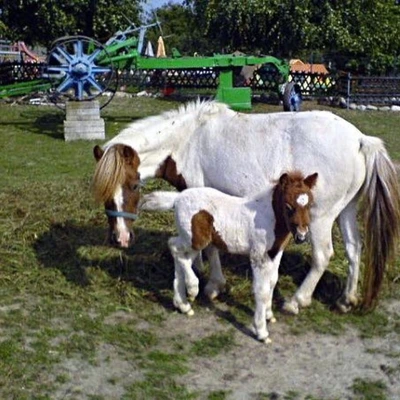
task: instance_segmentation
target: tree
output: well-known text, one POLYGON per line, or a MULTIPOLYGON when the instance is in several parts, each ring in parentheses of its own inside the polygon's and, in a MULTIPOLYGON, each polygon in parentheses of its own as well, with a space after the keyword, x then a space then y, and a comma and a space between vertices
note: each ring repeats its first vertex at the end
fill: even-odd
MULTIPOLYGON (((341 63, 344 67, 349 60, 369 59, 358 65, 371 72, 379 72, 385 70, 387 66, 399 59, 400 51, 400 26, 399 22, 400 8, 391 0, 232 0, 208 0, 205 12, 207 37, 221 49, 225 48, 229 51, 239 50, 249 53, 259 52, 289 58, 308 52, 317 52, 321 54, 336 54, 342 59, 341 63)), ((195 0, 190 3, 198 3, 195 0)))
POLYGON ((161 30, 156 28, 148 32, 147 39, 153 43, 157 43, 158 36, 162 34, 164 38, 167 54, 171 56, 172 48, 177 48, 182 55, 188 55, 192 56, 194 53, 203 54, 207 53, 208 46, 204 33, 205 19, 200 10, 200 4, 207 3, 207 1, 196 1, 196 8, 190 6, 190 1, 186 1, 183 5, 170 2, 163 6, 155 10, 155 14, 151 13, 146 16, 146 23, 155 22, 156 16, 161 25, 161 30))
POLYGON ((140 0, 71 0, 64 2, 57 2, 53 0, 0 0, 0 8, 2 12, 2 20, 5 27, 6 38, 14 41, 21 40, 30 45, 40 44, 48 47, 52 41, 63 36, 80 34, 92 37, 104 41, 118 30, 127 25, 127 18, 135 23, 139 23, 139 14, 141 10, 140 0))

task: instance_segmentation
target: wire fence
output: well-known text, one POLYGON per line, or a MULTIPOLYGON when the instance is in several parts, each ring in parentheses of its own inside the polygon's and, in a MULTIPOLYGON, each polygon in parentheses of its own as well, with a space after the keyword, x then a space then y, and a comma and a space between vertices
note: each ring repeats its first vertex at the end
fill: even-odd
MULTIPOLYGON (((296 72, 289 75, 288 80, 297 83, 300 87, 303 98, 338 97, 344 97, 347 103, 383 105, 400 105, 400 76, 381 77, 365 76, 357 76, 350 74, 325 74, 296 72)), ((219 83, 219 70, 215 68, 203 68, 197 69, 131 70, 122 70, 118 72, 118 87, 128 86, 139 90, 152 89, 156 90, 177 89, 206 89, 215 90, 219 83)), ((276 69, 264 67, 255 70, 251 77, 245 80, 241 73, 241 68, 233 69, 234 87, 246 86, 251 88, 254 93, 277 93, 282 82, 282 77, 276 69)), ((0 66, 0 85, 6 85, 40 79, 46 67, 45 63, 2 62, 0 66)))

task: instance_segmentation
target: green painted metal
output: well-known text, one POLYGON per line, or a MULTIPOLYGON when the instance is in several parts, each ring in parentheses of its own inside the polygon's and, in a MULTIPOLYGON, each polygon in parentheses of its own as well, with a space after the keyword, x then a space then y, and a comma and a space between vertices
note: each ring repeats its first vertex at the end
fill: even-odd
POLYGON ((282 83, 287 81, 289 76, 290 68, 287 62, 272 56, 252 56, 229 54, 217 54, 207 57, 165 57, 161 58, 149 57, 144 57, 139 55, 135 46, 138 43, 133 38, 121 43, 107 47, 106 50, 112 63, 119 69, 128 69, 126 68, 145 70, 167 70, 190 69, 213 68, 219 71, 219 83, 216 96, 217 99, 229 105, 235 109, 251 109, 251 88, 233 87, 233 68, 266 64, 273 64, 281 75, 282 83), (133 46, 131 50, 120 55, 119 51, 128 49, 133 46))
MULTIPOLYGON (((234 87, 234 74, 239 68, 247 66, 261 66, 267 64, 272 64, 281 76, 280 83, 287 82, 290 70, 288 63, 273 56, 253 56, 230 54, 217 54, 205 57, 189 57, 181 56, 177 50, 173 51, 173 56, 159 58, 142 56, 141 51, 143 47, 145 33, 147 28, 159 23, 137 28, 130 28, 123 32, 119 32, 103 46, 90 38, 85 39, 89 44, 88 49, 84 55, 92 64, 87 68, 89 72, 94 68, 106 67, 129 70, 199 70, 212 68, 216 73, 218 84, 216 98, 236 109, 251 109, 251 89, 247 87, 234 87), (139 31, 139 36, 126 36, 139 31), (89 58, 92 53, 94 58, 89 58), (91 40, 94 46, 90 46, 91 40)), ((88 79, 85 74, 76 74, 72 77, 68 75, 68 68, 79 55, 62 50, 65 43, 76 40, 75 52, 83 46, 78 46, 80 37, 62 37, 55 42, 59 51, 55 60, 60 60, 60 66, 53 66, 58 71, 65 71, 67 76, 61 84, 61 90, 69 90, 72 84, 84 91, 86 81, 101 91, 103 82, 97 85, 96 75, 91 76, 88 82, 83 79, 88 79), (63 59, 64 54, 70 56, 63 59), (70 85, 65 83, 67 78, 70 85)), ((51 87, 50 83, 42 80, 14 84, 0 87, 0 97, 25 94, 38 90, 45 90, 51 87)), ((49 72, 52 66, 48 65, 49 72)))
POLYGON ((15 84, 4 85, 0 86, 0 98, 3 98, 15 96, 26 95, 30 93, 41 91, 46 91, 50 89, 52 85, 48 81, 41 79, 35 80, 23 82, 13 83, 15 84))

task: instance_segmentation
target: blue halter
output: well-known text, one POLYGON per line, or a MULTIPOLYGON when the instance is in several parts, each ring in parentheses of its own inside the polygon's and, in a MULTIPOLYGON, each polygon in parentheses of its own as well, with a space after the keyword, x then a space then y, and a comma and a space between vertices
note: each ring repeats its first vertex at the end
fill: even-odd
POLYGON ((138 218, 138 214, 131 213, 122 211, 118 211, 114 210, 106 209, 105 212, 107 216, 112 217, 120 217, 135 220, 138 218))
MULTIPOLYGON (((105 212, 107 216, 112 217, 120 217, 134 220, 138 219, 138 214, 131 213, 122 211, 111 210, 109 209, 105 209, 105 212)), ((138 186, 140 187, 144 187, 145 185, 145 181, 141 180, 140 181, 138 186)))

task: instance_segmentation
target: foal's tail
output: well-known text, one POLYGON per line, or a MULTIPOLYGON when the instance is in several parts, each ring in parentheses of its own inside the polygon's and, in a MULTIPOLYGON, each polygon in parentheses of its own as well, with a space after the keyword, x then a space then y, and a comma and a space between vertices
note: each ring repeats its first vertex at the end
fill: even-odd
POLYGON ((140 202, 140 206, 139 206, 141 210, 152 211, 165 211, 173 209, 175 201, 180 193, 171 191, 172 192, 166 191, 156 191, 143 196, 140 202))
POLYGON ((375 137, 364 136, 361 140, 361 151, 365 154, 367 176, 364 184, 365 202, 365 243, 366 253, 363 292, 363 309, 370 309, 375 307, 384 276, 386 264, 393 261, 396 251, 397 243, 400 236, 400 192, 399 183, 395 167, 390 159, 382 141, 375 137))

